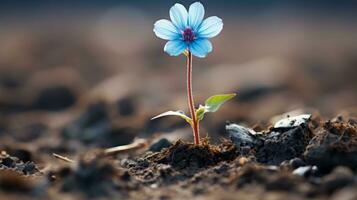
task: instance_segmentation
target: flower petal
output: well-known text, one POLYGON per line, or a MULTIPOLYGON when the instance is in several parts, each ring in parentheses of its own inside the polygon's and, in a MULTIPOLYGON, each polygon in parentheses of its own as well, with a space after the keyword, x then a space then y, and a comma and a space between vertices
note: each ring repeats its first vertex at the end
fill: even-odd
POLYGON ((188 25, 194 30, 196 30, 199 26, 202 23, 205 12, 204 7, 200 2, 196 2, 192 4, 191 4, 189 8, 188 15, 188 25))
POLYGON ((181 54, 187 47, 187 45, 184 41, 180 40, 172 40, 167 42, 163 50, 171 56, 177 56, 181 54))
POLYGON ((203 58, 204 57, 209 53, 212 51, 212 46, 211 42, 207 39, 197 39, 190 43, 189 48, 189 49, 193 55, 203 58))
POLYGON ((156 36, 162 39, 168 40, 172 40, 177 39, 180 37, 180 33, 178 32, 176 28, 170 21, 165 19, 162 19, 155 22, 153 31, 155 32, 156 36))
POLYGON ((198 29, 198 37, 205 38, 210 38, 214 37, 220 33, 223 28, 223 23, 221 19, 215 16, 211 16, 213 17, 208 17, 208 18, 204 20, 198 29))
POLYGON ((179 30, 183 30, 187 27, 188 15, 186 8, 182 5, 177 3, 175 5, 171 7, 170 12, 170 18, 172 22, 179 30))

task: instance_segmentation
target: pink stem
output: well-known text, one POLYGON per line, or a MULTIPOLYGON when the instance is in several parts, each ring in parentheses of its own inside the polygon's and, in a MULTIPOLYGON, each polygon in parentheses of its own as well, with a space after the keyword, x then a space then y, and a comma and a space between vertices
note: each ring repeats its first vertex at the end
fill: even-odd
POLYGON ((188 51, 187 60, 187 85, 188 103, 189 107, 192 121, 192 126, 194 138, 194 143, 197 145, 199 145, 200 141, 199 130, 199 123, 197 119, 195 110, 193 97, 192 92, 192 55, 190 51, 188 51))

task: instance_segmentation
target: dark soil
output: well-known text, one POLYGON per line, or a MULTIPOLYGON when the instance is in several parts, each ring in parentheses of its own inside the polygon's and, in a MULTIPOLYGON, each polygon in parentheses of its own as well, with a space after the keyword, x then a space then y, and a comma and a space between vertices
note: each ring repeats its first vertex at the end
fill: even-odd
POLYGON ((283 161, 292 159, 296 157, 300 157, 305 150, 310 138, 310 132, 308 128, 304 125, 287 130, 274 130, 267 135, 264 139, 262 145, 257 147, 258 149, 256 155, 258 162, 265 163, 271 165, 278 165, 283 161))
POLYGON ((104 156, 99 154, 100 158, 93 158, 90 160, 81 160, 76 167, 68 168, 63 168, 58 171, 51 173, 52 179, 55 178, 54 183, 59 185, 60 191, 68 193, 73 192, 79 192, 83 194, 88 198, 93 198, 102 196, 123 197, 128 197, 128 191, 133 190, 137 187, 136 181, 131 179, 131 177, 126 170, 118 167, 113 164, 108 160, 102 157, 104 156))
POLYGON ((152 183, 161 184, 172 184, 192 177, 199 172, 210 168, 211 167, 216 165, 221 162, 234 160, 238 154, 237 150, 233 144, 228 141, 224 141, 219 145, 209 145, 208 138, 204 138, 201 145, 195 145, 191 143, 184 142, 180 140, 171 146, 162 150, 161 152, 155 153, 147 153, 144 157, 132 160, 123 160, 123 166, 129 169, 132 174, 138 177, 145 182, 152 184, 152 183))
POLYGON ((332 170, 335 166, 341 165, 349 167, 354 170, 357 170, 357 127, 356 123, 352 122, 348 123, 341 121, 334 121, 336 122, 327 121, 320 127, 316 130, 315 135, 310 141, 305 151, 304 156, 307 162, 313 165, 318 166, 321 171, 328 171, 332 170))
MULTIPOLYGON (((181 140, 173 142, 165 138, 153 140, 149 146, 132 152, 110 156, 103 154, 102 147, 118 144, 129 144, 133 138, 126 139, 131 133, 124 129, 109 141, 99 138, 107 138, 117 128, 111 124, 105 129, 99 129, 101 123, 110 120, 105 104, 96 104, 91 107, 57 134, 62 140, 58 145, 65 144, 61 146, 45 147, 48 152, 72 152, 65 146, 66 142, 80 141, 74 151, 78 151, 88 145, 88 151, 79 155, 73 163, 53 159, 46 167, 46 157, 39 157, 38 153, 44 150, 45 144, 37 149, 19 148, 15 149, 9 144, 17 144, 10 138, 19 138, 21 131, 9 138, 5 137, 8 142, 0 156, 0 190, 8 194, 31 194, 32 198, 56 199, 60 196, 69 195, 76 199, 110 199, 114 198, 125 199, 234 199, 237 195, 250 199, 263 199, 268 195, 273 195, 275 199, 333 199, 341 196, 340 191, 354 198, 357 190, 357 125, 354 119, 339 117, 326 121, 317 116, 306 122, 295 126, 280 128, 259 128, 260 132, 232 124, 227 124, 227 131, 231 140, 223 139, 217 144, 210 144, 210 138, 202 138, 200 146, 181 140), (98 129, 91 139, 84 139, 91 128, 98 129), (217 191, 222 194, 217 196, 217 191)), ((17 141, 41 141, 46 129, 41 125, 33 124, 29 130, 37 130, 42 134, 35 134, 17 141)))
POLYGON ((0 169, 11 170, 12 170, 25 175, 31 175, 38 174, 40 171, 37 167, 34 162, 28 161, 24 162, 24 161, 19 159, 19 158, 8 155, 5 151, 2 151, 0 157, 0 169))
MULTIPOLYGON (((153 22, 162 17, 169 17, 167 12, 171 1, 94 1, 83 1, 67 4, 62 1, 37 1, 33 3, 14 1, 1 1, 1 8, 0 53, 0 200, 81 200, 90 199, 107 200, 293 200, 357 200, 357 38, 356 15, 352 6, 346 6, 346 1, 336 2, 310 1, 306 3, 287 2, 249 1, 207 1, 207 16, 216 15, 222 18, 225 27, 220 35, 212 40, 213 52, 204 59, 193 58, 193 90, 196 107, 204 103, 206 98, 214 94, 235 92, 238 96, 227 102, 215 113, 207 113, 200 127, 201 145, 193 145, 192 131, 184 120, 173 116, 150 120, 154 116, 168 110, 182 110, 189 114, 187 107, 185 56, 168 56, 163 50, 165 42, 154 38, 153 22), (109 154, 107 148, 130 145, 138 141, 143 141, 137 148, 109 154)), ((187 6, 189 1, 178 1, 187 6)))
MULTIPOLYGON (((238 193, 247 197, 262 198, 265 194, 276 193, 299 199, 323 199, 332 197, 342 190, 348 190, 351 196, 357 194, 348 188, 357 188, 357 178, 356 174, 357 164, 357 125, 353 119, 336 118, 327 122, 315 117, 310 121, 294 127, 278 128, 269 127, 256 134, 251 135, 254 131, 230 125, 228 129, 232 140, 223 139, 217 145, 209 144, 209 138, 203 138, 200 145, 196 145, 180 140, 173 143, 164 138, 154 141, 147 151, 139 151, 126 157, 108 157, 99 151, 90 151, 79 157, 78 162, 65 164, 61 160, 58 166, 47 169, 34 163, 36 157, 30 150, 7 148, 9 153, 3 151, 0 157, 0 181, 1 190, 14 193, 20 191, 39 198, 51 198, 63 194, 71 194, 77 198, 88 199, 107 198, 144 199, 220 198, 215 196, 215 190, 230 190, 221 199, 234 198, 238 193), (257 191, 250 194, 244 191, 257 191)), ((99 104, 91 107, 81 116, 68 126, 64 128, 60 135, 65 136, 63 141, 69 141, 77 137, 85 137, 87 128, 96 127, 97 122, 109 120, 105 106, 99 104), (77 128, 70 131, 69 126, 77 128), (78 133, 72 131, 77 129, 78 133), (69 133, 73 134, 70 138, 69 133)), ((100 147, 106 144, 103 139, 94 140, 79 140, 84 145, 89 144, 100 147)), ((108 131, 104 130, 97 133, 104 137, 114 129, 109 126, 108 131)), ((33 141, 42 134, 23 139, 33 141)), ((43 131, 43 127, 38 125, 31 125, 38 130, 43 131)), ((121 144, 130 143, 129 139, 121 144)), ((119 133, 119 138, 126 136, 119 133)))

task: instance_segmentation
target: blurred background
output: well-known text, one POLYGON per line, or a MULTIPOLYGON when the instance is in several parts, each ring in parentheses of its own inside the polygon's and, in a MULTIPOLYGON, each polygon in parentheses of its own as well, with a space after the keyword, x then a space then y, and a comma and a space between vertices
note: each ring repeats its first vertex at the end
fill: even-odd
MULTIPOLYGON (((171 132, 191 138, 190 129, 179 119, 172 117, 151 122, 150 117, 167 110, 187 110, 185 83, 185 56, 171 57, 163 52, 165 41, 155 37, 152 30, 154 21, 163 18, 169 18, 168 10, 176 1, 162 0, 149 1, 109 0, 105 1, 83 0, 70 1, 40 0, 35 1, 3 0, 0 4, 0 134, 3 145, 7 140, 28 144, 36 141, 41 151, 45 150, 58 152, 80 147, 76 143, 105 147, 129 143, 134 137, 171 132)), ((205 0, 206 16, 217 15, 224 20, 223 32, 212 40, 214 51, 205 59, 194 58, 194 94, 197 105, 211 95, 222 93, 237 92, 238 97, 225 105, 217 114, 209 114, 203 123, 203 134, 209 133, 212 137, 224 135, 224 124, 229 121, 252 125, 262 122, 268 123, 273 116, 287 112, 317 112, 329 118, 341 113, 357 114, 357 29, 356 22, 357 1, 307 0, 293 1, 273 0, 269 1, 257 0, 244 1, 230 0, 221 1, 205 0)), ((178 1, 188 7, 193 1, 178 1)))

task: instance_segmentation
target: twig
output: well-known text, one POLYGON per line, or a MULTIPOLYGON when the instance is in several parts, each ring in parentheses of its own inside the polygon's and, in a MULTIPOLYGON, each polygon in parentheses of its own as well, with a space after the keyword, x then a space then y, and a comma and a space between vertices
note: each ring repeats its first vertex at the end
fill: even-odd
POLYGON ((106 149, 104 152, 107 155, 109 155, 126 151, 143 147, 144 146, 148 143, 147 142, 145 139, 135 139, 133 143, 125 145, 123 145, 106 149))
POLYGON ((56 158, 63 161, 71 163, 75 163, 75 161, 66 157, 59 155, 60 154, 53 153, 52 155, 56 158))

